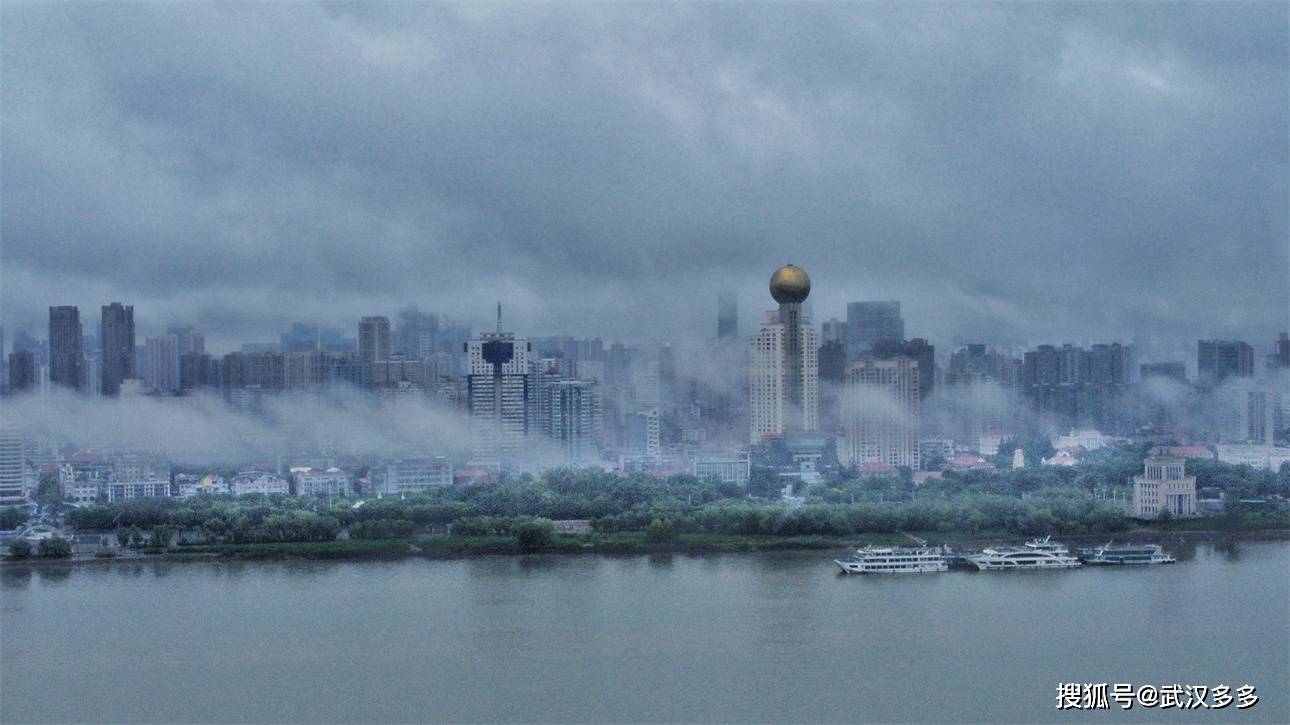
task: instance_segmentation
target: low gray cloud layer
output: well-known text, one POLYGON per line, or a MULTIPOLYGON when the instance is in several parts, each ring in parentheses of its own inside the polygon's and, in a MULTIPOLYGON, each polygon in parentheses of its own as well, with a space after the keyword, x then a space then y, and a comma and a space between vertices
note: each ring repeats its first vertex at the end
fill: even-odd
POLYGON ((707 331, 715 316, 715 287, 736 286, 746 322, 770 303, 763 286, 773 267, 790 260, 812 272, 815 319, 841 315, 848 299, 901 299, 911 335, 1043 341, 1240 334, 1259 344, 1290 324, 1288 11, 1285 3, 751 5, 127 4, 6 3, 3 7, 3 317, 7 327, 43 328, 46 304, 81 303, 88 332, 106 300, 134 302, 141 331, 191 321, 221 340, 270 339, 292 318, 355 323, 360 314, 391 313, 407 301, 482 325, 500 298, 520 331, 643 337, 707 331))

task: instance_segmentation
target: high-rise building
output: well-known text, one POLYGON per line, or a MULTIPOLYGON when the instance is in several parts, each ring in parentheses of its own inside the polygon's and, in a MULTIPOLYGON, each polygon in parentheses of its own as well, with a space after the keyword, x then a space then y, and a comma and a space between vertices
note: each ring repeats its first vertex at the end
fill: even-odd
POLYGON ((841 425, 840 410, 840 402, 846 375, 847 362, 844 342, 840 339, 824 340, 818 351, 818 368, 820 421, 821 429, 832 432, 839 430, 841 425))
POLYGON ((26 499, 26 452, 27 438, 22 432, 12 427, 0 426, 0 503, 6 504, 21 503, 26 499))
POLYGON ((847 304, 846 343, 848 359, 853 360, 870 353, 875 342, 884 339, 903 340, 905 335, 904 321, 901 316, 899 301, 866 301, 847 304))
POLYGON ((202 352, 191 352, 181 355, 179 363, 180 390, 185 392, 208 387, 218 387, 220 378, 218 365, 210 354, 202 352))
POLYGON ((135 337, 135 326, 133 314, 133 306, 123 305, 117 301, 101 308, 101 322, 100 339, 102 351, 102 394, 106 396, 114 396, 118 394, 122 380, 136 378, 135 337))
POLYGON ((382 316, 368 316, 362 318, 359 325, 359 351, 361 359, 368 363, 389 359, 391 353, 391 336, 390 323, 388 317, 382 316))
POLYGON ((179 336, 174 333, 146 339, 145 347, 147 360, 145 382, 147 387, 158 393, 167 394, 177 393, 181 390, 180 371, 180 360, 181 356, 179 336))
POLYGON ((39 381, 39 373, 36 363, 35 353, 29 350, 23 350, 10 353, 8 360, 8 390, 10 394, 14 394, 35 389, 39 381))
POLYGON ((79 390, 83 389, 84 381, 84 360, 82 346, 82 328, 79 318, 78 308, 74 306, 50 306, 49 311, 49 378, 51 384, 79 390))
POLYGON ((318 351, 323 348, 319 325, 305 322, 293 322, 289 332, 280 334, 280 351, 286 353, 318 351))
POLYGON ((190 353, 205 353, 204 335, 193 331, 190 326, 172 326, 167 329, 167 334, 176 336, 179 357, 190 353))
POLYGON ((1252 377, 1254 373, 1253 350, 1249 344, 1241 341, 1199 340, 1197 361, 1198 381, 1207 385, 1217 384, 1230 377, 1252 377))
POLYGON ((627 415, 624 422, 624 447, 635 453, 651 456, 657 456, 661 450, 661 429, 659 412, 657 408, 649 408, 627 415))
POLYGON ((1290 333, 1282 332, 1275 343, 1275 351, 1267 358, 1267 367, 1275 369, 1290 369, 1290 333))
POLYGON ((846 445, 839 453, 845 463, 858 466, 868 462, 907 467, 916 470, 920 467, 919 448, 920 417, 919 372, 917 361, 909 358, 882 359, 867 357, 852 363, 847 372, 847 381, 842 408, 846 435, 846 445))
POLYGON ((1130 422, 1123 407, 1123 396, 1127 390, 1132 363, 1132 347, 1113 343, 1094 345, 1090 351, 1067 343, 1059 348, 1049 345, 1041 345, 1035 350, 1024 353, 1022 391, 1036 411, 1051 416, 1065 428, 1093 425, 1105 431, 1123 430, 1130 422))
POLYGON ((915 360, 918 365, 920 399, 925 400, 932 391, 935 383, 936 374, 935 355, 935 347, 922 338, 917 338, 907 341, 890 338, 881 338, 872 344, 872 355, 880 359, 906 357, 915 360))
POLYGON ((810 279, 804 271, 792 265, 787 265, 775 271, 770 282, 771 295, 779 305, 779 309, 767 313, 759 332, 751 341, 749 361, 749 405, 750 441, 755 444, 768 438, 794 432, 819 430, 818 336, 802 312, 802 303, 810 293, 810 279))
POLYGON ((722 290, 718 295, 718 339, 732 339, 738 337, 738 317, 737 300, 734 292, 729 290, 722 290))
POLYGON ((470 417, 472 445, 471 466, 502 467, 523 456, 526 451, 529 415, 529 343, 501 330, 499 305, 497 332, 481 334, 465 344, 467 376, 467 401, 470 417))
POLYGON ((821 343, 837 342, 842 346, 845 356, 846 338, 846 327, 845 322, 836 318, 832 318, 823 322, 821 328, 821 343))
POLYGON ((575 465, 595 462, 599 456, 600 408, 594 384, 589 381, 577 380, 562 380, 543 387, 547 399, 543 431, 559 449, 563 463, 575 465))
POLYGON ((405 355, 408 359, 423 359, 436 352, 439 333, 439 319, 437 315, 422 312, 414 305, 401 311, 398 316, 398 325, 392 353, 405 355))
POLYGON ((1166 361, 1162 362, 1143 364, 1139 366, 1139 373, 1140 379, 1145 380, 1156 378, 1170 379, 1183 384, 1187 384, 1186 365, 1184 361, 1166 361))

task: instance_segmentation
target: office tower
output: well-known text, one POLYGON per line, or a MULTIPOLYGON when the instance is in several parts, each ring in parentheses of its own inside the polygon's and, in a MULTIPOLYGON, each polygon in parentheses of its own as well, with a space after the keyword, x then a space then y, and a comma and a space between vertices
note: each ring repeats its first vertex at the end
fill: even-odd
POLYGON ((1252 346, 1240 341, 1199 340, 1197 362, 1199 382, 1206 385, 1213 385, 1221 382, 1229 377, 1252 377, 1254 370, 1252 346))
POLYGON ((1157 379, 1161 378, 1173 380, 1182 384, 1187 384, 1186 365, 1184 361, 1166 361, 1139 365, 1139 377, 1144 381, 1151 379, 1157 379))
POLYGON ((8 358, 8 389, 10 394, 33 390, 38 385, 39 373, 36 363, 36 354, 28 349, 11 353, 8 358))
POLYGON ((178 335, 168 334, 161 336, 147 339, 145 345, 147 362, 145 380, 147 387, 159 393, 172 394, 180 391, 180 339, 178 335))
POLYGON ((398 325, 393 350, 397 354, 402 354, 410 359, 423 359, 436 352, 439 333, 439 320, 437 315, 421 312, 415 305, 401 311, 398 316, 398 325))
POLYGON ((472 444, 471 466, 501 467, 525 454, 528 430, 529 396, 529 343, 501 330, 500 304, 498 310, 498 332, 483 333, 465 344, 467 376, 467 403, 469 412, 472 444))
POLYGON ((899 301, 871 301, 867 302, 852 302, 847 305, 846 334, 847 359, 854 360, 871 352, 873 343, 882 339, 903 340, 905 331, 899 301))
POLYGON ((588 381, 576 380, 562 380, 545 385, 543 391, 547 399, 542 430, 559 449, 563 463, 575 465, 595 462, 599 457, 600 407, 594 384, 588 381))
POLYGON ((844 322, 836 318, 831 318, 822 324, 821 335, 821 343, 837 342, 842 346, 845 354, 846 338, 846 326, 844 322))
POLYGON ((0 425, 0 504, 12 504, 24 502, 26 498, 25 474, 26 470, 26 453, 27 437, 16 428, 0 425))
POLYGON ((114 396, 118 394, 122 380, 136 378, 135 339, 135 327, 132 306, 125 306, 118 302, 114 302, 101 308, 101 321, 100 340, 102 351, 102 394, 106 396, 114 396))
POLYGON ((862 358, 849 366, 842 410, 846 432, 845 446, 838 453, 845 464, 860 466, 868 462, 908 467, 915 470, 920 467, 919 450, 919 423, 920 401, 917 361, 909 358, 862 358))
POLYGON ((389 359, 391 352, 391 342, 390 323, 388 317, 382 316, 368 316, 361 319, 359 327, 359 353, 362 360, 368 363, 389 359))
POLYGON ((79 318, 78 308, 74 306, 50 306, 49 311, 49 377, 51 385, 56 385, 81 391, 84 383, 84 363, 82 347, 82 328, 79 318))
POLYGON ((738 322, 737 301, 734 291, 724 290, 718 293, 718 309, 717 328, 719 340, 738 338, 738 322))
POLYGON ((1144 473, 1134 477, 1133 494, 1133 516, 1142 519, 1155 519, 1167 511, 1172 518, 1196 516, 1196 480, 1194 476, 1187 476, 1185 472, 1185 459, 1166 455, 1161 449, 1153 449, 1144 463, 1144 473))
POLYGON ((935 359, 935 348, 924 339, 918 337, 908 341, 890 338, 880 338, 872 344, 872 356, 881 359, 905 357, 915 360, 918 365, 920 399, 925 400, 933 390, 936 372, 935 359))
POLYGON ((749 368, 749 405, 750 441, 755 444, 786 433, 817 430, 819 426, 818 355, 817 334, 802 313, 802 303, 810 293, 810 279, 804 271, 792 265, 787 265, 775 271, 770 282, 771 295, 780 308, 767 313, 759 332, 750 343, 749 368))

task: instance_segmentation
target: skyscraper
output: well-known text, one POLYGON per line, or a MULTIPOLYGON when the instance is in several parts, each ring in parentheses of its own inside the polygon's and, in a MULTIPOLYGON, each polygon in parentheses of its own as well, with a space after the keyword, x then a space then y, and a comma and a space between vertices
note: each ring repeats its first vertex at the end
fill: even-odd
POLYGON ((843 405, 843 415, 846 432, 846 443, 839 452, 843 461, 853 466, 872 462, 918 469, 920 465, 919 454, 919 419, 920 403, 917 361, 907 358, 879 359, 875 358, 862 358, 849 366, 843 405))
POLYGON ((918 366, 920 399, 925 400, 932 391, 935 383, 936 368, 935 361, 935 348, 926 339, 917 338, 907 341, 890 338, 881 338, 872 344, 872 356, 884 359, 905 357, 915 360, 918 366))
POLYGON ((737 338, 738 334, 738 314, 736 297, 733 291, 723 289, 718 295, 718 340, 737 338))
POLYGON ((804 271, 792 265, 786 265, 775 272, 770 281, 770 291, 780 309, 767 313, 759 332, 751 341, 749 361, 749 399, 750 441, 758 444, 766 438, 799 431, 813 431, 819 428, 818 355, 817 335, 802 312, 802 303, 810 293, 810 279, 804 271))
POLYGON ((39 379, 35 353, 29 350, 22 350, 10 353, 8 357, 8 389, 10 394, 14 394, 35 389, 39 379))
POLYGON ((903 340, 905 331, 899 301, 867 301, 848 303, 847 308, 846 333, 846 343, 848 359, 853 360, 870 353, 873 345, 876 341, 883 339, 903 340))
POLYGON ((82 328, 79 318, 78 308, 74 306, 50 306, 49 311, 49 375, 51 384, 79 390, 83 389, 84 379, 84 361, 82 347, 82 328))
POLYGON ((169 394, 179 392, 181 388, 180 379, 180 363, 181 353, 179 336, 174 333, 146 339, 147 373, 145 381, 149 388, 159 393, 169 394))
POLYGON ((116 396, 124 379, 136 378, 135 344, 135 327, 132 306, 125 306, 118 302, 114 302, 101 308, 101 322, 100 339, 102 351, 102 393, 106 396, 116 396))
MULTIPOLYGON (((1282 332, 1279 336, 1275 343, 1275 352, 1268 356, 1267 364, 1269 368, 1290 369, 1290 333, 1282 332)), ((0 346, 2 346, 2 340, 0 340, 0 346)))
POLYGON ((581 380, 562 380, 544 386, 543 390, 547 398, 543 423, 543 431, 560 450, 562 464, 582 464, 594 462, 599 454, 598 441, 600 425, 600 411, 594 382, 581 380))
POLYGON ((397 354, 401 353, 410 359, 425 359, 436 351, 439 332, 439 319, 437 315, 422 312, 414 305, 401 311, 398 316, 398 327, 392 352, 397 354))
POLYGON ((526 340, 518 339, 511 333, 501 332, 500 305, 498 331, 494 333, 483 333, 465 344, 467 375, 467 404, 469 409, 472 447, 471 465, 499 468, 525 454, 528 431, 529 396, 528 375, 530 345, 526 340))
POLYGON ((1252 346, 1242 341, 1199 340, 1197 362, 1199 382, 1210 385, 1219 383, 1229 377, 1252 377, 1254 369, 1252 346))
POLYGON ((388 317, 382 316, 367 316, 360 319, 359 332, 359 348, 360 358, 368 363, 389 359, 391 352, 391 338, 390 323, 388 317))

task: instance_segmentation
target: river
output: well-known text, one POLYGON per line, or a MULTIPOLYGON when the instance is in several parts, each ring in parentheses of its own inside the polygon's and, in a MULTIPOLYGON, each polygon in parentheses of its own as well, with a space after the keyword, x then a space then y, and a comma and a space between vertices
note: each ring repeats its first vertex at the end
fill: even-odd
POLYGON ((1174 547, 1182 561, 1172 566, 994 573, 965 572, 887 577, 845 577, 820 553, 629 557, 583 556, 481 557, 447 561, 131 563, 59 567, 4 567, 0 575, 0 719, 6 722, 648 721, 652 722, 1041 721, 1287 722, 1290 710, 1290 542, 1174 547), (1159 710, 1057 711, 1055 696, 1058 682, 1254 685, 1261 700, 1253 708, 1181 712, 1159 710))

